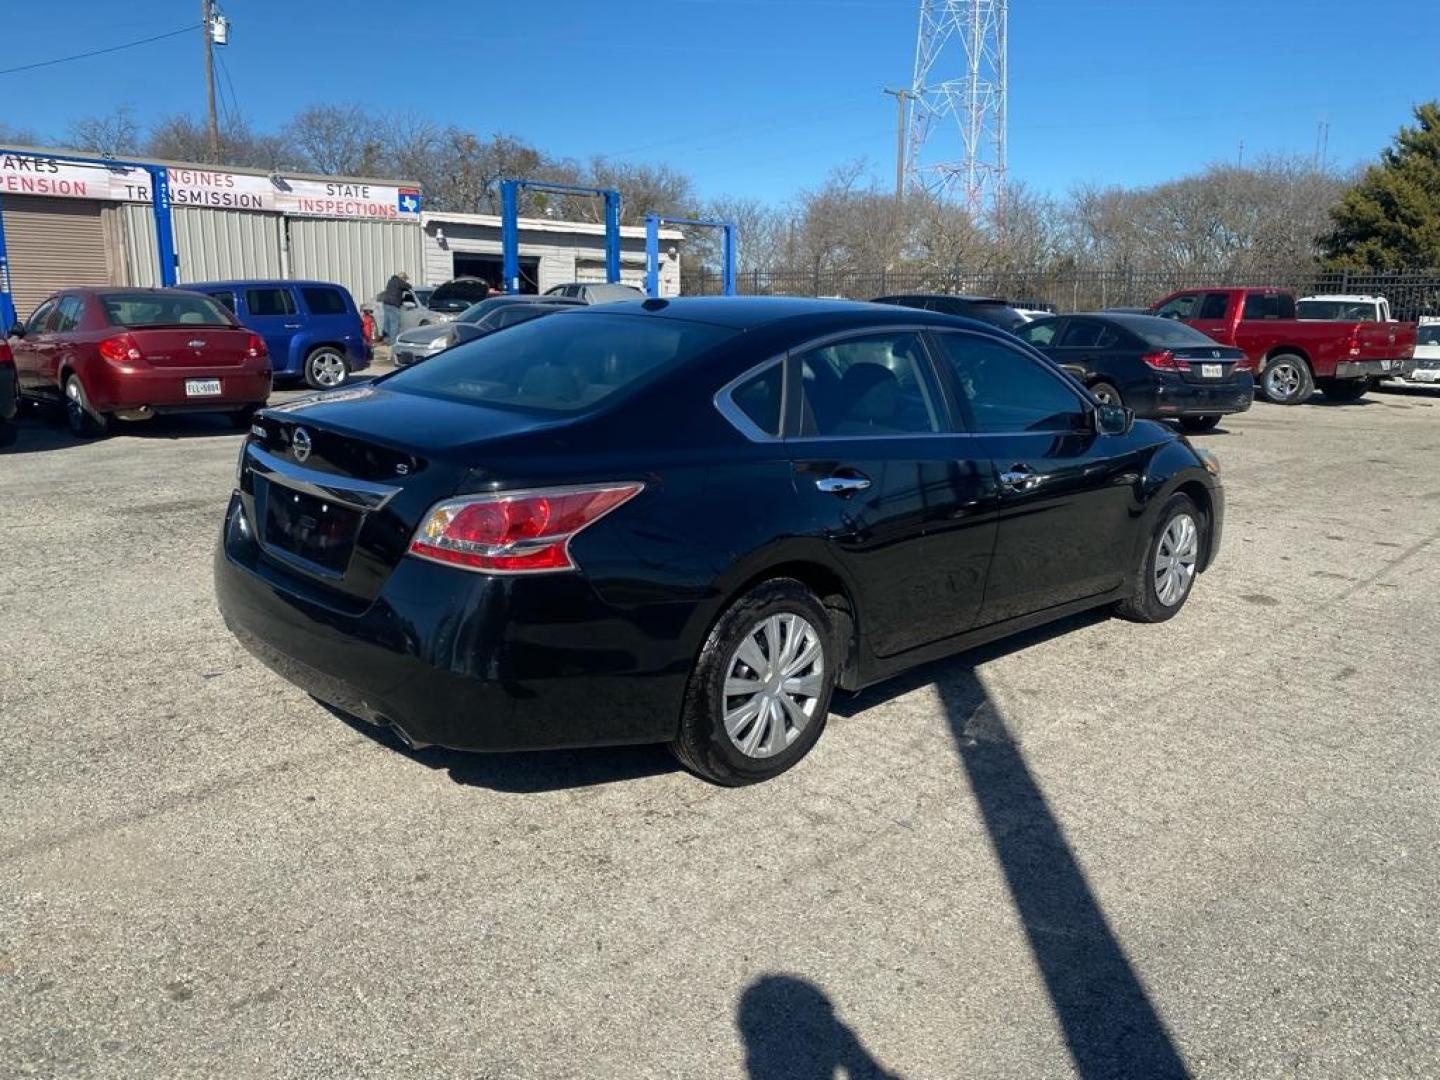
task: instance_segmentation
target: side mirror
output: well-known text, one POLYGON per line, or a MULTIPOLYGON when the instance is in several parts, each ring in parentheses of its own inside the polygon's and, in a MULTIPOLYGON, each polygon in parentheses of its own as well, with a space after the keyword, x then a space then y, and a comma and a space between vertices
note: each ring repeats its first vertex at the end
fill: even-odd
POLYGON ((402 301, 402 308, 412 310, 418 307, 417 301, 413 298, 407 298, 402 301))
POLYGON ((17 321, 13 323, 8 332, 8 336, 18 338, 23 338, 25 331, 23 325, 17 321))
POLYGON ((1098 405, 1093 413, 1096 433, 1104 435, 1127 435, 1132 429, 1135 417, 1134 410, 1125 407, 1113 405, 1098 405))

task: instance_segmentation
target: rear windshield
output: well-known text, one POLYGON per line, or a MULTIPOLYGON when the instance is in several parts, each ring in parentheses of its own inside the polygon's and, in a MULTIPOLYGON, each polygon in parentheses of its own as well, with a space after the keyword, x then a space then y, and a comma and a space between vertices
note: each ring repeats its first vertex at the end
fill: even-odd
POLYGON ((1139 315, 1110 315, 1110 321, 1134 334, 1147 344, 1167 348, 1180 348, 1202 346, 1212 347, 1216 344, 1214 340, 1198 330, 1172 319, 1139 315))
POLYGON ((624 389, 632 389, 667 368, 690 359, 735 335, 735 329, 647 316, 568 314, 564 318, 535 319, 497 334, 455 346, 420 365, 400 371, 386 380, 386 387, 453 400, 561 414, 583 411, 624 389))
POLYGON ((1417 345, 1440 345, 1440 324, 1428 324, 1423 326, 1419 327, 1417 334, 1417 345))
POLYGON ((1031 321, 1017 310, 1001 302, 972 302, 968 314, 978 320, 1012 332, 1031 321))
POLYGON ((227 313, 211 298, 191 294, 138 293, 134 294, 105 294, 100 298, 108 320, 112 325, 130 327, 189 325, 226 326, 234 325, 227 313))
POLYGON ((1364 302, 1325 300, 1302 300, 1297 303, 1297 317, 1302 320, 1359 321, 1378 321, 1376 306, 1373 302, 1364 302))

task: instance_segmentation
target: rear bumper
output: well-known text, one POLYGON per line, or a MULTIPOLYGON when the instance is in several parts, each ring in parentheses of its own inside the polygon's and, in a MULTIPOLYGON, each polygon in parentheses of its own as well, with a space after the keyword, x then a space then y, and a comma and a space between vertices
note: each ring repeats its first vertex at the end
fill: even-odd
POLYGON ((1125 404, 1133 408, 1138 416, 1149 418, 1167 418, 1204 415, 1227 415, 1247 411, 1254 401, 1254 381, 1247 376, 1243 379, 1215 385, 1186 382, 1178 378, 1158 380, 1149 396, 1126 397, 1125 404))
POLYGON ((1409 381, 1425 384, 1433 384, 1440 383, 1440 367, 1425 367, 1417 366, 1402 376, 1409 381))
POLYGON ((1335 378, 1342 379, 1408 377, 1415 368, 1415 360, 1410 358, 1341 361, 1336 364, 1335 378))
POLYGON ((207 411, 264 403, 270 395, 271 379, 268 368, 237 367, 221 368, 118 368, 97 365, 79 373, 92 406, 99 411, 136 410, 148 407, 156 412, 207 411), (195 397, 186 394, 187 380, 219 379, 222 391, 218 395, 195 397))
POLYGON ((315 697, 364 720, 398 729, 409 743, 465 750, 506 750, 659 742, 675 736, 690 663, 677 634, 694 605, 670 605, 658 620, 654 609, 630 613, 605 604, 578 573, 494 578, 411 558, 402 558, 373 602, 355 601, 341 611, 336 598, 269 559, 240 525, 243 504, 237 495, 230 504, 214 563, 216 599, 227 626, 250 652, 276 672, 315 697))

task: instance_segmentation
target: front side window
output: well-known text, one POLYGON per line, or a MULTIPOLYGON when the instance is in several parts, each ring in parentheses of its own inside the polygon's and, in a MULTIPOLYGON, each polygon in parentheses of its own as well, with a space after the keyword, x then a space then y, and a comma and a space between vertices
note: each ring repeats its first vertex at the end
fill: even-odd
POLYGON ((1154 314, 1160 317, 1183 320, 1192 318, 1201 294, 1187 293, 1174 297, 1155 310, 1154 314))
POLYGON ((294 299, 288 288, 253 288, 246 290, 246 302, 251 316, 287 316, 295 313, 294 299))
POLYGON ((951 333, 938 335, 943 356, 949 364, 973 429, 979 433, 1068 432, 1085 428, 1088 414, 1079 396, 1055 374, 1033 358, 988 338, 951 333))
POLYGON ((55 299, 50 299, 41 304, 32 314, 26 325, 25 329, 26 335, 32 335, 43 332, 50 317, 56 310, 59 302, 55 299))
POLYGON ((643 316, 588 313, 574 317, 533 319, 502 334, 489 335, 453 347, 430 360, 387 377, 385 388, 483 405, 564 414, 585 410, 614 395, 632 390, 672 366, 685 363, 736 335, 734 329, 676 319, 660 319, 643 316))
POLYGON ((912 332, 871 335, 834 343, 797 355, 802 381, 802 411, 799 435, 846 437, 899 435, 940 431, 938 414, 923 373, 925 356, 919 335, 912 332))
POLYGON ((129 294, 114 293, 102 295, 101 301, 110 325, 130 327, 197 325, 228 327, 234 325, 228 314, 213 300, 204 295, 157 290, 152 292, 129 294))
POLYGON ((74 329, 79 323, 83 313, 83 301, 77 296, 68 296, 61 299, 57 312, 51 327, 51 332, 62 333, 74 329))
POLYGON ((314 315, 344 315, 348 311, 345 302, 338 290, 326 287, 305 287, 300 290, 307 309, 314 315))

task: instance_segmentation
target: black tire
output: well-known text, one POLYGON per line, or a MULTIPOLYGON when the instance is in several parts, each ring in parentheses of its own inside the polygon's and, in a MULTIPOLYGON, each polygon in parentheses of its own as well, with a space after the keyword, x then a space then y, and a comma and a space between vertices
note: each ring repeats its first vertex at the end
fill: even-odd
POLYGON ((1281 405, 1295 405, 1308 401, 1313 394, 1315 387, 1313 375, 1307 362, 1301 356, 1291 353, 1283 353, 1269 358, 1260 377, 1258 389, 1267 401, 1281 405))
POLYGON ((261 406, 257 404, 250 404, 238 410, 233 411, 227 414, 230 421, 235 428, 241 430, 247 430, 261 406))
POLYGON ((1097 402, 1104 405, 1123 406, 1123 400, 1119 391, 1112 383, 1100 381, 1090 385, 1088 389, 1097 402))
POLYGON ((1327 379, 1321 383, 1320 388, 1326 399, 1341 403, 1350 403, 1360 400, 1371 387, 1368 379, 1327 379))
POLYGON ((67 376, 65 384, 65 413, 66 423, 73 435, 83 438, 97 438, 105 435, 110 431, 111 421, 109 415, 92 410, 82 382, 76 374, 72 373, 67 376))
POLYGON ((343 351, 332 346, 321 346, 315 348, 306 356, 303 372, 305 381, 312 389, 321 390, 333 389, 343 385, 350 378, 350 364, 343 351))
MULTIPOLYGON (((708 636, 690 676, 676 740, 669 745, 681 764, 697 775, 723 786, 738 786, 770 779, 789 769, 808 753, 824 730, 839 660, 831 618, 817 597, 800 582, 784 577, 766 581, 735 601, 719 618, 708 636), (764 757, 747 753, 737 743, 767 720, 763 714, 748 727, 740 727, 734 739, 726 729, 726 710, 745 704, 738 698, 723 695, 732 663, 743 662, 737 653, 745 639, 759 632, 767 619, 777 615, 796 615, 808 623, 819 645, 820 681, 803 728, 794 725, 785 713, 777 719, 786 741, 783 748, 764 757)), ((762 742, 773 746, 774 728, 762 742)), ((759 649, 763 644, 758 637, 752 643, 759 649)))
POLYGON ((1116 614, 1131 621, 1149 623, 1166 621, 1178 613, 1184 605, 1191 591, 1208 534, 1208 523, 1193 501, 1186 495, 1177 493, 1167 500, 1156 520, 1156 525, 1138 566, 1134 567, 1130 588, 1130 595, 1116 605, 1116 614), (1157 553, 1171 525, 1183 515, 1188 516, 1195 530, 1195 544, 1192 567, 1179 594, 1168 602, 1161 599, 1157 563, 1157 553))
POLYGON ((1179 418, 1180 425, 1186 432, 1199 433, 1211 431, 1217 426, 1221 418, 1219 414, 1208 414, 1195 416, 1183 416, 1179 418))
POLYGON ((14 445, 18 438, 18 425, 12 421, 0 419, 0 448, 6 448, 14 445))

